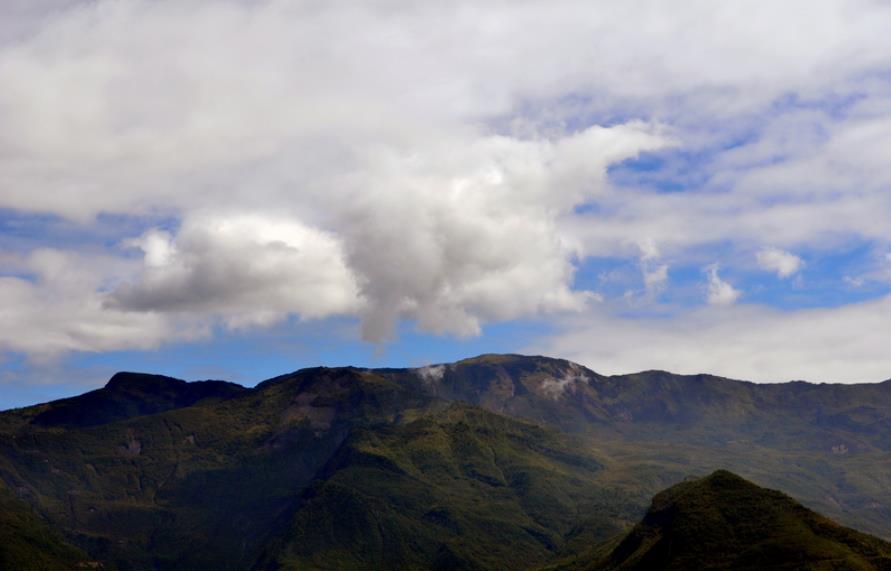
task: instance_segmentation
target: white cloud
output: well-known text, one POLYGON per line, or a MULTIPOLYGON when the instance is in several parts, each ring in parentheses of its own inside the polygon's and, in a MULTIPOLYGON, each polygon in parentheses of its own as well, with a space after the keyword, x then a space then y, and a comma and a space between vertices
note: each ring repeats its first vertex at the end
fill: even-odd
POLYGON ((704 307, 691 312, 656 318, 625 319, 599 313, 576 318, 560 334, 540 340, 524 350, 533 354, 547 354, 574 360, 602 374, 619 374, 648 369, 661 369, 683 374, 708 373, 753 381, 774 382, 801 379, 816 382, 875 382, 891 378, 886 340, 891 336, 891 296, 876 300, 834 308, 782 311, 760 306, 704 307))
POLYGON ((341 245, 335 237, 287 219, 240 214, 236 215, 207 215, 187 219, 175 238, 157 231, 151 231, 133 243, 144 251, 144 269, 132 283, 121 283, 108 297, 107 306, 129 310, 219 316, 231 327, 269 324, 291 314, 312 318, 355 313, 360 305, 355 277, 346 265, 341 245))
POLYGON ((446 365, 429 365, 415 369, 415 371, 422 381, 430 385, 435 385, 442 381, 446 371, 446 365))
POLYGON ((891 148, 891 131, 886 116, 891 104, 891 88, 852 84, 838 89, 851 89, 851 103, 843 113, 818 106, 745 118, 723 138, 715 139, 711 123, 695 125, 685 135, 702 149, 714 153, 713 157, 689 166, 681 156, 677 167, 667 167, 667 176, 685 178, 673 168, 694 170, 699 180, 684 192, 659 193, 643 188, 622 189, 600 198, 600 209, 587 220, 570 220, 576 237, 590 255, 607 255, 625 250, 629 236, 646 235, 659 244, 662 254, 676 260, 716 243, 730 243, 740 252, 773 248, 790 252, 803 247, 827 252, 850 240, 873 242, 881 252, 891 244, 891 234, 884 222, 891 211, 891 167, 873 156, 891 148), (731 145, 729 149, 714 152, 714 145, 731 145), (853 93, 862 87, 867 94, 860 99, 853 93), (705 143, 694 138, 705 131, 708 139, 705 143), (738 138, 746 139, 744 145, 732 142, 738 138), (758 123, 753 135, 751 120, 758 123))
MULTIPOLYGON (((175 326, 207 327, 220 320, 229 327, 268 325, 293 314, 305 319, 354 314, 362 317, 364 338, 375 342, 390 337, 399 318, 414 318, 421 330, 462 335, 476 335, 485 321, 584 309, 598 295, 572 289, 574 245, 562 236, 556 219, 602 187, 606 165, 641 148, 657 148, 663 140, 642 123, 605 128, 596 127, 556 140, 527 141, 492 135, 465 145, 449 140, 408 155, 395 151, 379 151, 374 166, 327 197, 324 210, 307 211, 308 217, 337 229, 331 232, 302 222, 294 213, 262 211, 234 213, 217 210, 187 212, 175 233, 154 229, 123 244, 143 250, 143 266, 118 279, 108 293, 92 292, 97 316, 104 311, 119 318, 171 329, 175 326)), ((110 331, 111 339, 92 338, 72 347, 85 350, 150 345, 110 331)), ((42 312, 47 304, 30 304, 25 311, 42 312)), ((8 348, 21 349, 19 345, 0 342, 8 348)), ((152 331, 145 332, 147 341, 155 338, 152 331)))
POLYGON ((710 305, 725 306, 734 304, 742 293, 735 288, 731 284, 721 279, 718 273, 719 267, 717 264, 713 264, 707 268, 708 283, 707 286, 707 300, 710 305))
POLYGON ((366 339, 386 339, 398 317, 415 318, 422 330, 470 335, 478 333, 481 321, 500 320, 549 312, 582 309, 595 294, 569 289, 574 269, 570 260, 576 248, 563 234, 557 220, 587 196, 596 196, 602 187, 607 164, 641 148, 659 147, 663 142, 640 124, 608 128, 595 127, 554 142, 523 141, 502 137, 485 138, 466 146, 452 141, 429 155, 418 151, 411 158, 389 157, 389 163, 349 201, 343 233, 351 267, 356 271, 367 306, 363 316, 366 339))
POLYGON ((659 264, 656 268, 652 269, 645 267, 642 269, 645 288, 649 292, 657 292, 664 288, 668 281, 668 264, 659 264))
POLYGON ((578 385, 583 385, 590 382, 590 378, 578 367, 574 364, 566 374, 559 378, 553 377, 547 377, 543 379, 539 387, 544 394, 550 398, 557 400, 575 391, 578 385))
POLYGON ((105 308, 208 322, 218 318, 233 327, 271 323, 293 314, 308 318, 341 314, 360 315, 366 340, 389 339, 399 318, 413 318, 423 331, 476 335, 485 321, 583 309, 595 294, 571 289, 577 245, 560 229, 559 218, 603 190, 606 166, 667 141, 654 126, 641 122, 519 137, 494 134, 480 119, 509 111, 515 84, 494 95, 476 56, 491 40, 484 29, 459 17, 440 38, 413 31, 439 19, 439 10, 310 7, 279 3, 163 4, 131 1, 93 3, 56 15, 38 34, 0 50, 0 114, 9 126, 0 137, 0 175, 10 182, 0 195, 0 206, 53 213, 87 223, 100 212, 171 215, 182 222, 177 232, 152 231, 126 242, 144 249, 144 267, 106 297, 105 308), (450 62, 442 44, 463 37, 468 30, 479 44, 450 62))
POLYGON ((174 327, 174 323, 153 312, 131 312, 104 307, 102 289, 110 284, 102 283, 103 277, 128 271, 119 261, 85 256, 51 249, 36 250, 20 261, 19 269, 31 277, 0 277, 0 347, 41 357, 49 357, 67 351, 102 351, 127 348, 154 348, 163 341, 193 337, 201 332, 188 327, 174 327))
POLYGON ((797 273, 803 266, 803 261, 797 256, 789 252, 775 248, 767 248, 757 252, 756 257, 759 266, 763 269, 774 272, 781 278, 787 278, 797 273))
POLYGON ((650 238, 638 240, 637 244, 640 250, 640 259, 645 262, 657 259, 660 255, 659 249, 655 241, 650 238))
MULTIPOLYGON (((373 2, 351 5, 268 2, 166 3, 128 0, 91 2, 43 17, 37 32, 0 48, 0 115, 4 120, 0 172, 11 183, 3 190, 2 205, 84 218, 102 211, 144 212, 149 210, 201 208, 214 201, 235 201, 255 209, 269 203, 297 208, 329 192, 332 161, 344 178, 369 161, 369 150, 396 146, 407 151, 456 132, 475 140, 477 126, 493 120, 526 120, 518 107, 545 108, 560 120, 578 121, 564 114, 624 106, 682 123, 691 116, 708 118, 753 109, 781 94, 834 89, 884 63, 891 54, 881 22, 888 21, 891 8, 876 2, 697 2, 558 2, 550 4, 483 2, 442 6, 373 2), (569 94, 585 94, 594 108, 561 107, 557 102, 569 94), (806 30, 797 25, 803 10, 811 15, 806 30), (713 107, 703 107, 702 94, 708 94, 713 107), (534 21, 538 33, 527 33, 534 21)), ((868 122, 845 137, 855 143, 885 140, 868 122)), ((533 134, 545 128, 533 122, 533 134)))
POLYGON ((659 248, 653 239, 647 238, 646 239, 638 240, 637 244, 640 250, 640 255, 639 264, 644 284, 645 294, 651 298, 659 293, 664 289, 668 282, 668 276, 669 264, 656 264, 660 254, 659 248))
MULTIPOLYGON (((399 318, 413 319, 425 331, 473 336, 488 321, 584 309, 596 295, 572 288, 576 260, 598 255, 638 258, 646 292, 663 291, 672 265, 699 255, 710 244, 727 241, 747 252, 806 244, 826 248, 851 236, 888 243, 890 121, 891 90, 878 73, 891 57, 887 33, 891 4, 871 1, 585 2, 518 3, 497 1, 448 3, 162 2, 134 0, 14 2, 0 5, 0 208, 53 214, 88 225, 102 213, 175 220, 174 228, 119 237, 143 250, 141 265, 121 273, 104 266, 71 297, 60 285, 75 268, 37 282, 7 277, 10 299, 31 301, 0 324, 7 328, 55 308, 75 320, 74 299, 88 300, 84 324, 114 318, 145 334, 65 336, 51 346, 92 349, 153 343, 164 332, 221 320, 231 326, 271 323, 291 314, 311 319, 344 314, 361 316, 365 338, 377 341, 390 337, 399 318), (681 193, 657 193, 645 188, 610 188, 605 170, 624 159, 672 145, 709 157, 699 168, 704 182, 681 193), (844 113, 831 105, 848 97, 844 113), (641 117, 622 124, 614 117, 641 117)), ((732 305, 740 293, 720 277, 710 269, 709 301, 732 305)))

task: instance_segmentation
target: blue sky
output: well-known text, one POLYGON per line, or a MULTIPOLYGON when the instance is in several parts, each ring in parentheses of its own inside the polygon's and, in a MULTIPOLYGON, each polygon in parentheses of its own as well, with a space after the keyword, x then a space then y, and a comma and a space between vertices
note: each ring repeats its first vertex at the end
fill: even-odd
POLYGON ((685 373, 706 372, 760 381, 872 382, 891 378, 891 356, 884 345, 891 332, 891 84, 890 5, 881 1, 753 2, 562 2, 512 4, 495 1, 422 6, 411 3, 194 2, 15 0, 0 7, 0 345, 0 408, 29 404, 101 386, 115 370, 145 370, 189 378, 226 378, 247 384, 309 365, 419 366, 489 352, 531 352, 571 358, 605 374, 657 368, 685 373))

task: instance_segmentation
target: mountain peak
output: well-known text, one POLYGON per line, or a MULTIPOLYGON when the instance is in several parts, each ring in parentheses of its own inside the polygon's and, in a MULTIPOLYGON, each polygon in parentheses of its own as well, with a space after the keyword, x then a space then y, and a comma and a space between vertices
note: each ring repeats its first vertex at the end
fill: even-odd
POLYGON ((536 362, 557 363, 568 365, 577 365, 565 359, 539 355, 529 355, 513 353, 486 353, 463 359, 451 364, 454 365, 487 364, 500 364, 516 362, 523 362, 532 363, 536 362))
POLYGON ((186 381, 162 375, 122 371, 114 374, 106 384, 104 389, 115 390, 138 387, 147 389, 156 388, 181 387, 187 384, 186 381))
POLYGON ((689 569, 722 568, 757 569, 774 568, 807 568, 825 562, 835 562, 845 568, 873 569, 876 562, 891 566, 891 544, 840 525, 808 509, 781 492, 763 488, 727 470, 719 470, 705 477, 682 482, 656 495, 645 517, 604 560, 595 565, 592 569, 689 569))
POLYGON ((145 415, 190 406, 204 399, 212 398, 225 399, 247 390, 239 385, 222 381, 207 381, 189 382, 161 375, 126 372, 119 372, 112 376, 105 387, 79 396, 48 403, 48 408, 35 416, 32 422, 37 425, 76 427, 94 426, 145 415))

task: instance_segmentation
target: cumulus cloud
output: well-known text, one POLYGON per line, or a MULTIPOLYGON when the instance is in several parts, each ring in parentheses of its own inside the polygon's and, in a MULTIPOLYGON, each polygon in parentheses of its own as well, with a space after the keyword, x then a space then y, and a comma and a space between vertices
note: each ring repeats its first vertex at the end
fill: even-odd
POLYGON ((377 159, 376 168, 361 179, 340 189, 341 198, 326 205, 326 216, 337 232, 325 232, 297 221, 264 213, 234 216, 200 215, 187 217, 175 237, 154 230, 128 243, 144 250, 145 269, 134 282, 121 285, 109 298, 112 306, 145 311, 205 313, 224 316, 230 325, 271 322, 293 313, 307 318, 352 313, 363 317, 363 334, 371 342, 389 338, 399 318, 413 318, 422 330, 463 335, 478 334, 482 322, 553 312, 582 310, 596 294, 571 290, 573 245, 561 235, 556 219, 603 186, 606 166, 643 148, 655 148, 664 143, 644 124, 631 124, 607 128, 596 127, 553 141, 527 141, 497 136, 480 139, 464 148, 455 140, 407 157, 392 151, 377 159))
MULTIPOLYGON (((346 314, 361 317, 364 338, 376 342, 390 338, 399 319, 413 319, 423 331, 474 336, 486 321, 582 309, 596 294, 571 289, 577 244, 561 230, 560 218, 603 190, 608 165, 667 143, 657 127, 643 122, 551 132, 500 133, 480 120, 510 111, 521 79, 488 81, 495 62, 484 64, 477 57, 493 40, 487 27, 458 16, 437 36, 417 32, 442 14, 406 6, 391 12, 379 6, 330 8, 286 3, 163 4, 129 0, 83 4, 51 15, 30 37, 0 49, 0 78, 9 88, 0 93, 0 113, 8 127, 0 137, 0 173, 6 181, 0 206, 51 213, 86 223, 102 212, 172 216, 180 222, 174 231, 153 230, 124 242, 143 251, 143 267, 102 297, 107 310, 208 322, 218 318, 231 327, 268 324, 290 315, 312 318, 346 314), (444 46, 467 32, 476 44, 451 61, 444 46)), ((503 14, 493 6, 489 15, 492 23, 503 14)))
POLYGON ((707 300, 710 305, 725 306, 734 304, 742 293, 730 284, 719 277, 719 265, 713 264, 706 269, 708 279, 707 288, 707 300))
MULTIPOLYGON (((881 71, 891 55, 886 30, 891 4, 867 1, 594 2, 511 3, 499 1, 439 3, 196 2, 17 0, 0 6, 0 208, 52 215, 87 226, 106 216, 124 216, 144 223, 103 253, 127 268, 99 266, 71 292, 65 273, 25 278, 9 273, 4 305, 31 301, 4 314, 4 329, 55 310, 83 323, 126 323, 133 333, 62 334, 53 347, 91 350, 148 344, 220 321, 231 327, 264 325, 294 314, 306 319, 338 315, 358 316, 366 340, 387 340, 400 319, 411 319, 424 331, 474 336, 487 321, 584 311, 598 295, 573 284, 578 261, 593 256, 625 256, 638 262, 647 294, 664 290, 674 264, 702 262, 704 247, 729 242, 744 252, 828 247, 851 236, 891 245, 887 228, 891 89, 881 71), (671 149, 703 158, 694 181, 682 166, 673 167, 684 192, 658 192, 643 185, 618 188, 610 184, 610 169, 643 152, 671 149)), ((731 305, 741 294, 709 269, 709 302, 731 305)), ((781 276, 791 267, 785 258, 769 267, 781 276)), ((66 327, 46 322, 49 338, 66 327)), ((2 346, 31 351, 9 339, 2 346)))
POLYGON ((803 261, 797 256, 789 252, 775 248, 767 248, 757 252, 756 257, 758 264, 762 269, 774 272, 781 278, 787 278, 797 273, 803 267, 803 261))
POLYGON ((128 243, 144 251, 144 268, 134 281, 118 285, 107 298, 106 306, 133 311, 147 311, 220 316, 231 327, 269 324, 293 313, 305 318, 317 318, 356 312, 360 305, 355 277, 346 265, 341 245, 335 237, 287 219, 240 214, 228 216, 203 216, 187 219, 175 238, 156 229, 128 243))
POLYGON ((368 302, 363 314, 364 333, 367 339, 377 340, 388 337, 399 317, 414 318, 423 330, 470 335, 478 333, 482 322, 551 312, 583 309, 595 293, 570 289, 574 270, 571 260, 577 247, 561 230, 558 217, 570 214, 573 206, 598 193, 604 185, 606 166, 643 148, 658 148, 664 141, 641 123, 606 128, 594 127, 555 141, 526 141, 503 137, 488 137, 459 149, 455 141, 429 155, 418 152, 410 158, 390 157, 391 164, 350 201, 343 230, 349 261, 359 277, 362 296, 368 302))

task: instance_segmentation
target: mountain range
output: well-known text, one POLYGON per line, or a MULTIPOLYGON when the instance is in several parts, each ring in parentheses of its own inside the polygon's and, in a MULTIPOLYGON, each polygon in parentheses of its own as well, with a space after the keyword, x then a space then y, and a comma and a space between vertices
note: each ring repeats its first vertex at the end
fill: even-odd
POLYGON ((0 413, 0 568, 211 569, 357 569, 380 568, 455 569, 607 569, 690 568, 889 568, 891 521, 891 382, 854 385, 791 383, 757 384, 706 375, 683 376, 657 371, 608 377, 566 360, 514 355, 486 355, 453 363, 410 369, 310 368, 247 387, 221 381, 188 382, 156 375, 117 373, 105 387, 77 397, 0 413))

